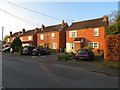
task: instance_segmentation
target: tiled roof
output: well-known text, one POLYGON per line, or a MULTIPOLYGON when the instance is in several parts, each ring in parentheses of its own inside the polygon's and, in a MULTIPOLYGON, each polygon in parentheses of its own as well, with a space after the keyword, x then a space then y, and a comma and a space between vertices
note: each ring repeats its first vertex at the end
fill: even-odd
POLYGON ((34 35, 36 33, 34 29, 33 30, 29 30, 27 31, 23 34, 22 34, 18 36, 23 36, 34 35))
POLYGON ((98 19, 94 19, 83 21, 77 22, 73 22, 71 26, 70 24, 70 27, 66 30, 74 30, 86 28, 93 28, 103 26, 104 26, 108 23, 105 21, 103 21, 103 18, 96 18, 98 19))
MULTIPOLYGON (((61 25, 63 24, 57 24, 59 25, 54 25, 45 27, 42 31, 42 29, 39 29, 38 33, 51 32, 55 31, 59 31, 62 27, 61 25)), ((67 25, 67 23, 64 24, 67 25)))
MULTIPOLYGON (((13 35, 8 37, 8 38, 13 37, 17 37, 19 33, 20 32, 14 32, 16 33, 12 34, 13 35)), ((21 31, 20 33, 22 33, 21 31)))

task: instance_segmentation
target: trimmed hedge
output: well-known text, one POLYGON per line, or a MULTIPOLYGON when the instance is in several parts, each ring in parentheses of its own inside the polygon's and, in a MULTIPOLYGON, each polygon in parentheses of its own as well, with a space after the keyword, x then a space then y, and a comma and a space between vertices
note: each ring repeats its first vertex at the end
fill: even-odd
POLYGON ((105 46, 104 59, 107 61, 120 61, 120 34, 116 35, 107 35, 105 39, 105 46))

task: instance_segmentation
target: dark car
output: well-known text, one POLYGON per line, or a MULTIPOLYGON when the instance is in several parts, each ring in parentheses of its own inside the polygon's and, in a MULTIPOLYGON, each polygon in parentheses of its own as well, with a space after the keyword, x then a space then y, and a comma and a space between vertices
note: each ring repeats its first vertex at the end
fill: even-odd
POLYGON ((43 48, 35 47, 37 48, 33 49, 33 55, 39 55, 37 56, 46 55, 50 54, 50 52, 47 48, 43 48))
POLYGON ((79 49, 76 54, 75 57, 76 60, 80 59, 93 60, 94 58, 94 52, 93 54, 92 50, 86 49, 79 49))
POLYGON ((35 47, 29 46, 25 46, 27 47, 23 47, 21 54, 26 55, 32 55, 32 52, 35 47))
POLYGON ((2 51, 3 52, 10 52, 10 47, 4 47, 2 51))

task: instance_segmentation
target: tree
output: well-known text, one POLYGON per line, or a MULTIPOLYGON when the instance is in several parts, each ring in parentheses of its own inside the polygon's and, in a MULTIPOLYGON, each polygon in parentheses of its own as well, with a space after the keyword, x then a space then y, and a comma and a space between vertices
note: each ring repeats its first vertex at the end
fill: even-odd
POLYGON ((5 35, 4 40, 5 42, 9 36, 10 35, 5 35))
POLYGON ((115 20, 116 20, 114 24, 108 26, 108 28, 106 30, 106 34, 109 35, 116 34, 120 34, 120 15, 118 15, 115 20))
POLYGON ((21 52, 22 47, 22 43, 19 37, 16 37, 11 44, 12 45, 10 45, 14 52, 21 52))

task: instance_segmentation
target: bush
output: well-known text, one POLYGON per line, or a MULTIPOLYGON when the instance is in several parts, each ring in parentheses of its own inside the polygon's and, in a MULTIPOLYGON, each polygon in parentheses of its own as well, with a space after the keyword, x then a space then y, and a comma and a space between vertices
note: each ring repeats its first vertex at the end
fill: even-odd
POLYGON ((62 55, 60 55, 62 56, 58 55, 58 61, 66 61, 74 58, 74 53, 68 53, 70 54, 67 53, 62 55))
POLYGON ((116 35, 108 35, 105 39, 105 47, 104 56, 105 60, 110 61, 120 61, 120 40, 119 42, 120 38, 120 34, 116 35))

